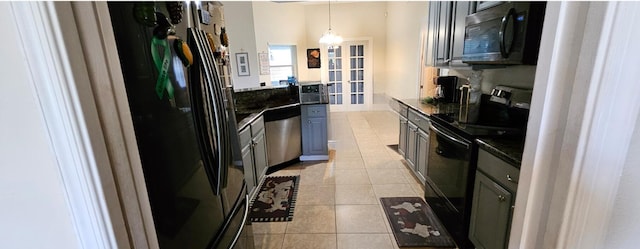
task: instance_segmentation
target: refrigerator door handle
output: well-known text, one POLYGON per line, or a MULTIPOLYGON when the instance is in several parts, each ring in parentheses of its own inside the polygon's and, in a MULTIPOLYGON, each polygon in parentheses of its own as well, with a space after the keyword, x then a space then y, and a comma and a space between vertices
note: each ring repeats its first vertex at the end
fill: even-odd
POLYGON ((215 116, 215 120, 211 120, 215 125, 217 135, 218 155, 218 164, 215 170, 219 177, 219 181, 216 187, 219 190, 227 186, 227 176, 228 172, 227 168, 231 158, 230 153, 231 155, 229 136, 229 132, 223 98, 220 87, 219 80, 216 69, 215 63, 212 57, 213 53, 206 39, 205 32, 201 30, 195 29, 193 33, 196 40, 201 61, 203 65, 206 81, 206 92, 208 99, 208 104, 212 106, 213 111, 212 116, 215 116))
POLYGON ((219 168, 221 189, 227 186, 228 177, 226 177, 228 173, 227 167, 231 162, 231 146, 229 134, 229 130, 227 121, 228 119, 225 106, 224 105, 224 96, 223 96, 220 82, 217 71, 215 60, 213 57, 213 52, 206 38, 206 33, 202 30, 197 30, 202 48, 203 60, 206 60, 207 69, 209 81, 207 82, 210 89, 211 89, 210 94, 216 110, 217 118, 216 122, 217 126, 217 130, 220 137, 220 162, 218 166, 219 168))
POLYGON ((233 248, 236 244, 240 237, 244 229, 248 219, 249 209, 250 209, 248 201, 249 196, 247 195, 245 195, 245 208, 243 216, 242 223, 230 246, 230 248, 233 248))
POLYGON ((200 145, 205 147, 203 157, 208 159, 206 165, 208 169, 210 179, 214 179, 212 187, 216 195, 221 192, 224 173, 222 165, 224 161, 225 147, 224 134, 220 123, 222 122, 220 112, 214 96, 211 81, 213 80, 211 76, 210 67, 207 62, 207 55, 202 45, 198 30, 192 28, 188 31, 194 45, 193 47, 196 51, 195 58, 200 60, 196 63, 201 63, 200 68, 195 62, 191 72, 195 75, 192 75, 193 83, 198 84, 198 89, 192 89, 192 98, 196 98, 203 101, 194 105, 200 112, 203 116, 197 120, 200 128, 199 130, 200 136, 204 136, 204 142, 200 145), (202 75, 203 79, 199 79, 202 75))

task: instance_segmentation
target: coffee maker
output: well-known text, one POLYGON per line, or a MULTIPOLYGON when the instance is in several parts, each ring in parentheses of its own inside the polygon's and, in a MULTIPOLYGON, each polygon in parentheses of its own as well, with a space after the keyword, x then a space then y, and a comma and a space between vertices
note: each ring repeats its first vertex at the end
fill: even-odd
POLYGON ((454 76, 442 76, 436 78, 436 93, 435 98, 441 103, 459 103, 460 99, 460 90, 458 84, 458 77, 454 76))

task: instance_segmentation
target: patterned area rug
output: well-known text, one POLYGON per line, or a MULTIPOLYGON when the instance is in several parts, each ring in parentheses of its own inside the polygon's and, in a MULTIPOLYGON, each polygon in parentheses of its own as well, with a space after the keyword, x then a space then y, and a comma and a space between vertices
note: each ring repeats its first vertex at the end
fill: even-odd
POLYGON ((390 198, 380 198, 383 207, 390 224, 399 247, 444 247, 455 248, 454 242, 429 206, 420 197, 394 197, 390 198))
POLYGON ((250 220, 253 222, 274 222, 291 221, 293 217, 295 201, 297 193, 297 185, 299 180, 299 176, 273 176, 265 178, 254 200, 252 199, 250 220))

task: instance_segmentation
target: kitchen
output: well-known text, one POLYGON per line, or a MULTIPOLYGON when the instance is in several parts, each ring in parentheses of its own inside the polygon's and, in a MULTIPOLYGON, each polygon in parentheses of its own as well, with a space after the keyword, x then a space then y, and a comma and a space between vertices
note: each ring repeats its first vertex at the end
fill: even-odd
MULTIPOLYGON (((559 127, 570 127, 568 128, 562 128, 558 129, 558 126, 549 126, 555 123, 548 123, 550 120, 544 118, 545 117, 549 118, 554 117, 565 117, 569 115, 573 117, 582 112, 583 109, 578 107, 583 105, 578 102, 575 103, 572 101, 579 101, 581 95, 583 100, 586 98, 586 90, 576 85, 574 90, 573 88, 574 84, 566 84, 566 82, 573 82, 580 79, 583 82, 591 76, 587 74, 576 74, 576 67, 580 66, 582 70, 590 66, 593 68, 593 64, 586 63, 581 60, 577 61, 577 55, 581 52, 586 53, 582 56, 593 56, 589 58, 595 58, 595 52, 589 53, 584 52, 587 51, 599 51, 596 45, 588 42, 581 42, 584 41, 590 41, 599 40, 596 38, 601 36, 600 31, 586 32, 583 34, 582 30, 592 30, 593 27, 596 30, 600 30, 598 25, 594 26, 597 21, 589 19, 585 22, 584 20, 586 13, 595 14, 596 17, 602 18, 609 15, 598 11, 598 9, 608 9, 605 7, 616 7, 609 10, 624 13, 626 13, 627 9, 633 10, 633 8, 623 8, 623 6, 628 6, 624 4, 612 3, 553 3, 559 8, 554 8, 554 10, 562 10, 565 12, 552 12, 553 15, 547 14, 547 16, 551 16, 560 26, 556 27, 558 32, 570 30, 577 33, 568 40, 569 41, 558 38, 559 40, 553 43, 554 39, 545 39, 543 34, 543 42, 541 51, 546 51, 545 57, 541 55, 541 61, 539 61, 536 71, 536 81, 546 79, 542 81, 548 84, 536 84, 536 91, 539 91, 541 95, 537 95, 534 91, 534 97, 532 110, 539 110, 540 112, 531 112, 534 118, 529 120, 535 120, 538 122, 529 125, 529 131, 533 130, 536 131, 542 131, 545 133, 533 133, 534 135, 529 134, 527 137, 527 144, 524 148, 538 148, 538 150, 527 153, 526 151, 523 157, 523 163, 527 163, 534 166, 533 162, 538 162, 536 167, 531 166, 529 167, 523 167, 522 169, 528 172, 520 174, 528 174, 531 179, 527 180, 533 182, 540 181, 538 185, 533 184, 538 187, 543 186, 548 180, 546 176, 555 176, 558 171, 562 175, 556 180, 551 182, 564 182, 565 185, 561 185, 556 188, 561 189, 568 189, 560 186, 568 186, 570 182, 565 179, 574 179, 568 175, 572 171, 572 167, 567 168, 566 166, 572 164, 574 156, 570 156, 575 152, 576 147, 571 144, 578 144, 575 142, 571 142, 572 139, 577 140, 579 129, 575 128, 581 127, 582 119, 578 120, 574 118, 570 119, 559 118, 552 118, 551 120, 558 120, 559 124, 559 127), (566 154, 566 150, 560 150, 566 146, 570 146, 566 148, 574 148, 568 158, 565 158, 566 154), (551 138, 554 137, 561 140, 555 141, 548 141, 549 137, 547 132, 551 132, 551 138), (557 20, 567 21, 567 20, 561 18, 577 18, 572 22, 560 22, 557 20), (554 168, 556 167, 551 168, 540 165, 560 165, 566 167, 554 168), (543 176, 531 177, 534 170, 543 170, 535 173, 538 175, 543 173, 543 176), (558 58, 552 56, 554 51, 561 55, 565 55, 558 58), (571 99, 567 97, 571 95, 571 92, 581 92, 582 95, 573 94, 571 99), (565 75, 561 79, 557 73, 563 73, 570 74, 569 76, 565 75), (546 101, 540 101, 536 102, 536 97, 546 99, 546 101), (557 85, 551 85, 555 82, 559 84, 558 80, 565 84, 557 85), (553 86, 554 91, 548 90, 544 90, 551 86, 553 86), (547 69, 541 69, 541 65, 548 67, 547 69), (542 163, 535 160, 542 160, 547 163, 542 163), (583 35, 591 39, 583 39, 583 35), (589 46, 594 49, 585 49, 589 46), (581 46, 575 46, 575 44, 581 44, 581 46), (554 74, 548 74, 551 70, 554 74), (541 105, 536 107, 535 103, 541 105), (569 42, 572 38, 574 42, 569 42), (554 75, 554 76, 549 78, 549 75, 554 75), (553 67, 554 71, 549 69, 553 67), (542 88, 538 88, 538 86, 543 86, 542 88), (546 122, 542 122, 542 120, 547 120, 546 122), (560 24, 565 25, 569 26, 561 26, 560 24), (574 77, 579 77, 576 79, 572 78, 574 77), (542 108, 545 112, 541 112, 542 108), (540 128, 544 126, 544 130, 540 128), (545 144, 549 146, 541 146, 545 144), (574 103, 573 106, 569 103, 574 103), (545 115, 552 115, 548 117, 545 115), (598 15, 599 12, 602 15, 598 15), (562 59, 559 61, 556 59, 562 59), (529 143, 533 143, 530 146, 529 143), (580 15, 581 13, 585 15, 580 15)), ((562 206, 564 206, 563 202, 558 205, 558 200, 562 199, 567 193, 562 194, 562 191, 556 195, 552 195, 548 193, 533 191, 533 190, 537 188, 527 187, 524 189, 532 191, 529 199, 535 200, 537 198, 541 198, 539 203, 534 201, 527 203, 526 199, 516 200, 516 217, 518 217, 518 212, 525 212, 517 208, 520 201, 522 207, 532 205, 531 207, 526 209, 533 213, 528 213, 525 217, 524 213, 520 216, 522 220, 520 222, 529 228, 523 232, 530 239, 522 243, 556 243, 554 237, 553 233, 546 234, 540 233, 536 235, 536 231, 545 231, 545 228, 555 228, 560 230, 560 222, 558 218, 563 217, 562 212, 558 213, 554 212, 545 211, 546 208, 536 208, 536 205, 543 205, 540 207, 545 207, 544 203, 562 206), (535 216, 537 212, 542 212, 537 215, 543 215, 544 219, 538 219, 534 217, 541 217, 539 216, 535 216), (538 241, 539 242, 532 242, 529 240, 538 241), (526 222, 522 221, 525 219, 527 220, 526 222), (543 201, 548 199, 550 201, 543 201), (540 210, 538 211, 532 211, 534 210, 540 210)), ((597 179, 602 179, 610 174, 619 174, 623 164, 626 153, 625 150, 616 150, 620 153, 623 153, 622 157, 615 153, 611 155, 618 155, 616 158, 622 158, 619 162, 612 165, 618 165, 618 171, 613 171, 608 170, 604 172, 599 172, 600 178, 597 179)), ((70 8, 66 9, 64 8, 65 4, 60 3, 59 7, 56 11, 69 14, 69 13, 73 13, 70 8)), ((411 89, 406 89, 409 87, 404 87, 394 85, 398 89, 389 91, 392 93, 397 90, 401 91, 405 90, 410 93, 416 91, 411 89)), ((601 97, 597 99, 600 106, 607 103, 607 98, 601 97)), ((614 21, 619 19, 606 19, 607 21, 602 25, 608 25, 612 23, 622 24, 614 21)), ((633 126, 630 126, 630 129, 626 129, 627 134, 626 137, 631 137, 633 126)), ((584 220, 579 217, 572 218, 568 217, 567 223, 573 220, 575 221, 584 220)), ((618 220, 620 216, 616 216, 612 219, 617 222, 623 222, 619 224, 624 224, 624 220, 618 220)), ((562 243, 577 243, 578 240, 569 238, 569 242, 565 241, 562 243)), ((607 61, 607 67, 603 67, 603 70, 608 70, 612 62, 607 61)), ((607 50, 610 54, 620 53, 620 51, 614 50, 607 50)), ((593 247, 598 249, 598 245, 593 245, 589 246, 577 246, 583 248, 593 247)), ((629 64, 618 62, 620 64, 613 64, 623 67, 629 64)), ((625 25, 616 25, 616 27, 622 29, 628 26, 625 25)), ((602 232, 598 229, 592 229, 587 232, 602 232)), ((634 53, 638 50, 626 50, 627 53, 634 53)), ((99 235, 93 234, 86 234, 83 236, 95 236, 100 237, 99 235)), ((630 98, 627 103, 635 103, 633 98, 630 98)), ((519 187, 523 184, 523 180, 528 181, 521 177, 519 187)), ((62 16, 61 20, 67 22, 69 19, 62 16)), ((628 73, 622 75, 634 74, 633 70, 629 70, 628 73)), ((402 98, 402 95, 394 94, 389 95, 402 98)), ((590 153, 597 153, 597 150, 589 149, 590 153)), ((38 53, 38 50, 32 50, 27 53, 38 53)), ((33 40, 26 39, 27 42, 33 41, 34 43, 38 39, 31 39, 33 40)), ((69 35, 64 37, 67 39, 71 39, 73 35, 69 35)), ((77 91, 87 91, 87 88, 81 88, 77 91)), ((521 197, 522 190, 520 189, 517 197, 521 197)), ((19 25, 28 25, 30 22, 20 23, 19 25)), ((628 188, 621 188, 620 193, 625 193, 624 190, 628 188)), ((392 4, 390 8, 392 9, 399 6, 392 4)), ((621 124, 628 125, 633 125, 633 123, 630 124, 626 123, 618 123, 620 126, 621 124)), ((622 15, 618 18, 629 18, 625 15, 622 15)), ((17 160, 10 156, 10 162, 17 160)), ((627 95, 615 95, 620 96, 618 99, 625 97, 627 95)), ((597 144, 610 145, 613 145, 609 143, 599 143, 597 144)), ((34 3, 33 5, 46 8, 41 5, 34 3)), ((46 35, 50 34, 50 31, 41 33, 46 35)), ((63 32, 70 26, 61 26, 64 27, 63 32)), ((101 95, 97 95, 93 98, 101 98, 101 95)), ((584 193, 588 196, 596 193, 584 193)), ((118 216, 112 213, 110 217, 116 217, 118 216)), ((532 246, 532 244, 527 244, 532 248, 536 248, 536 246, 532 246)), ((550 30, 552 35, 557 30, 550 30)), ((579 187, 577 190, 572 190, 581 193, 579 187)), ((600 238, 599 243, 604 243, 601 241, 605 238, 600 238)), ((389 16, 393 17, 394 15, 391 11, 389 16)), ((618 32, 620 33, 628 33, 631 31, 618 32)), ((586 213, 581 215, 587 215, 589 211, 585 210, 586 213)), ((16 11, 23 9, 16 7, 16 11)), ((584 147, 581 147, 580 151, 584 151, 584 147)), ((96 153, 103 153, 98 149, 96 153)), ((570 224, 568 230, 572 232, 570 224)), ((589 223, 590 227, 596 224, 589 223)), ((617 181, 613 181, 615 182, 614 186, 617 186, 617 181)), ((80 23, 82 25, 88 25, 90 24, 80 23)), ((618 81, 622 83, 626 83, 626 81, 618 81)), ((84 98, 88 95, 80 95, 84 98)), ((616 191, 611 192, 615 196, 616 191)), ((622 205, 622 203, 616 203, 616 205, 622 205)), ((627 58, 624 56, 620 56, 620 58, 627 58)), ((586 106, 590 108, 595 108, 592 106, 586 106)), ((91 53, 85 50, 84 53, 91 53)), ((631 3, 629 7, 634 7, 631 3)), ((636 111, 638 109, 632 109, 632 111, 636 111)), ((612 146, 616 149, 620 147, 612 146)), ((614 77, 610 75, 606 75, 609 77, 614 77)), ((606 151, 613 152, 610 149, 606 151)), ((56 24, 55 21, 51 26, 56 24)), ((338 25, 334 28, 338 29, 338 25)), ((82 101, 86 101, 86 99, 82 99, 82 101)), ((86 118, 90 118, 93 116, 89 116, 86 118)), ((607 131, 611 133, 615 131, 607 131)), ((555 208, 551 208, 552 210, 556 210, 555 208)), ((617 38, 617 35, 612 37, 617 38)), ((627 89, 634 89, 632 88, 624 88, 627 89)), ((602 195, 605 196, 612 196, 610 195, 602 195)), ((117 217, 112 219, 117 220, 117 217)), ((92 113, 90 110, 88 114, 92 113)), ((576 165, 583 165, 579 163, 576 165)), ((116 225, 120 223, 115 222, 116 225)), ((12 17, 12 14, 8 15, 12 17)), ((79 24, 78 27, 82 27, 79 24)), ((318 31, 320 34, 322 31, 318 31)), ((587 112, 591 114, 591 111, 587 112)), ((628 116, 628 113, 624 114, 628 116)), ((48 115, 54 115, 53 113, 48 115)), ((580 117, 583 115, 577 115, 580 117)), ((622 127, 628 127, 627 125, 622 127)), ((20 153, 16 154, 20 156, 20 153)), ((589 160, 585 161, 589 163, 589 160)), ((617 177, 612 179, 618 179, 617 177)), ((54 212, 52 210, 48 212, 54 212)), ((606 217, 601 219, 607 219, 606 217)), ((590 221, 598 223, 592 220, 590 221)), ((543 247, 542 245, 537 247, 543 247)), ((513 222, 518 222, 517 220, 513 222)), ((575 187, 571 188, 575 189, 575 187)), ((569 231, 563 230, 567 232, 569 231)))

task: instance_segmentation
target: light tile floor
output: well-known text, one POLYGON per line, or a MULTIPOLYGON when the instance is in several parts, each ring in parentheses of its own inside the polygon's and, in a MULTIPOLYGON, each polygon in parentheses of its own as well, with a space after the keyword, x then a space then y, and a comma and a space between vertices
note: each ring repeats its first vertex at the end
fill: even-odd
POLYGON ((324 249, 393 249, 398 248, 383 210, 379 201, 379 197, 408 196, 423 196, 422 187, 401 161, 401 156, 386 145, 398 144, 398 118, 394 113, 387 111, 377 112, 345 112, 331 113, 329 124, 329 139, 335 141, 331 144, 330 160, 319 162, 302 162, 273 173, 270 175, 301 175, 293 222, 253 223, 255 247, 265 249, 324 249))

